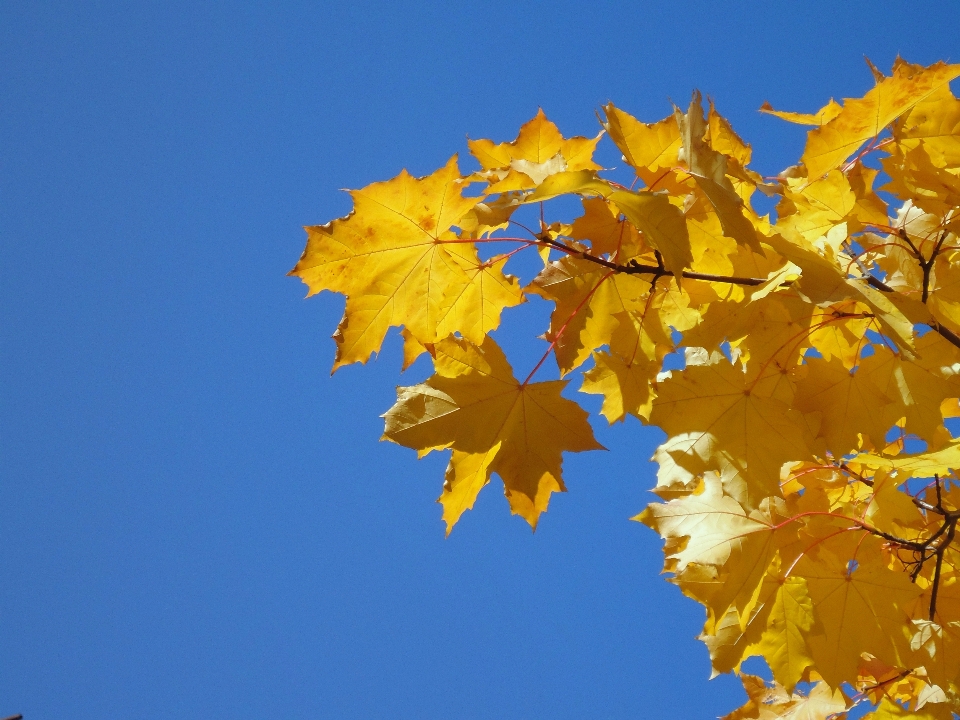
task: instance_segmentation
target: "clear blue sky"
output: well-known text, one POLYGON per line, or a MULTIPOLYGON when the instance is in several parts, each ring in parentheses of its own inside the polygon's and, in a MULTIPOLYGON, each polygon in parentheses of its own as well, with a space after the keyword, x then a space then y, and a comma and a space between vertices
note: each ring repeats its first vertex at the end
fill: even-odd
MULTIPOLYGON (((814 111, 832 97, 859 96, 873 84, 863 54, 887 70, 897 52, 913 62, 960 61, 958 2, 732 2, 320 3, 31 2, 0 6, 0 717, 22 711, 27 720, 133 718, 711 718, 738 706, 743 691, 732 677, 710 681, 707 651, 697 640, 703 611, 660 577, 660 541, 629 518, 648 503, 655 470, 647 461, 660 435, 633 422, 596 431, 610 452, 567 456, 568 495, 556 497, 534 536, 492 484, 446 541, 437 504, 445 460, 377 441, 396 386, 423 378, 423 365, 400 378, 396 336, 375 363, 329 374, 342 299, 328 294, 304 302, 301 283, 285 276, 303 249, 302 225, 324 222, 350 210, 345 189, 392 177, 402 168, 425 175, 465 148, 465 136, 509 140, 540 105, 567 135, 596 133, 595 110, 608 99, 646 120, 658 120, 699 86, 755 147, 754 166, 769 174, 796 160, 804 132, 755 111, 765 99, 782 109, 814 111)), ((546 304, 534 301, 506 316, 518 328, 543 326, 546 304)), ((519 368, 539 349, 498 334, 519 368)))

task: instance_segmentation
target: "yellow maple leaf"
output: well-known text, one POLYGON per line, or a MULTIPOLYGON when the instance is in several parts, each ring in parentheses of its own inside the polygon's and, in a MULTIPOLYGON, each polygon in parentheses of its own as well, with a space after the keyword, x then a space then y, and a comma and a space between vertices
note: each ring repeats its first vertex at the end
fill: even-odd
POLYGON ((711 304, 704 313, 702 322, 687 333, 684 339, 691 344, 717 350, 726 339, 737 352, 737 359, 745 363, 755 363, 759 368, 764 362, 773 361, 778 367, 789 368, 796 366, 802 358, 804 351, 810 347, 809 332, 813 309, 793 292, 785 291, 773 293, 745 304, 737 301, 711 304))
MULTIPOLYGON (((882 389, 889 386, 889 376, 893 371, 892 364, 870 358, 872 372, 862 370, 850 371, 838 357, 830 360, 810 358, 804 367, 805 375, 798 383, 794 407, 808 414, 817 413, 820 419, 819 434, 834 457, 841 457, 857 450, 860 446, 861 437, 875 447, 883 447, 890 425, 883 410, 899 398, 886 396, 882 389)), ((889 360, 888 355, 881 350, 879 356, 889 360)))
POLYGON ((951 720, 954 716, 949 707, 944 705, 927 705, 921 710, 909 710, 897 704, 888 698, 884 698, 875 711, 864 716, 864 720, 951 720))
POLYGON ((917 357, 911 358, 901 357, 883 349, 878 349, 873 357, 864 362, 863 370, 873 376, 873 381, 884 395, 896 399, 895 403, 885 408, 884 424, 891 426, 903 418, 905 431, 923 439, 931 450, 949 441, 951 435, 945 427, 941 405, 944 400, 960 397, 960 380, 955 369, 960 361, 960 350, 936 333, 928 333, 916 341, 917 357))
POLYGON ((744 706, 725 716, 720 720, 827 720, 848 709, 848 703, 841 690, 834 690, 824 683, 818 683, 811 688, 808 694, 792 693, 779 684, 768 686, 762 678, 742 673, 740 677, 748 696, 748 701, 744 706))
POLYGON ((839 166, 865 142, 877 137, 884 128, 924 99, 960 75, 960 64, 951 65, 940 62, 922 69, 904 64, 895 65, 892 76, 885 78, 859 99, 845 99, 842 110, 833 119, 810 132, 802 158, 808 177, 812 180, 839 166))
POLYGON ((935 158, 938 166, 947 167, 960 165, 960 101, 951 93, 949 85, 944 84, 916 105, 896 123, 893 129, 893 137, 902 148, 910 150, 922 143, 929 154, 935 158))
POLYGON ((682 146, 682 157, 697 185, 715 209, 725 235, 758 251, 762 253, 755 226, 744 215, 745 208, 743 199, 738 195, 727 176, 727 156, 711 147, 704 139, 708 126, 704 117, 699 93, 695 93, 686 114, 675 108, 675 115, 681 131, 682 146))
POLYGON ((472 244, 445 242, 456 239, 449 229, 476 205, 478 198, 463 198, 455 156, 442 169, 420 180, 404 172, 394 179, 351 192, 356 209, 348 216, 308 230, 308 246, 291 274, 300 277, 313 294, 327 289, 347 295, 345 312, 336 335, 337 355, 333 369, 352 362, 366 362, 372 353, 378 352, 389 327, 404 325, 419 343, 430 343, 457 331, 476 343, 498 326, 501 310, 524 301, 517 279, 502 274, 503 258, 481 263, 472 244))
POLYGON ((488 335, 479 347, 462 339, 450 337, 435 344, 435 374, 421 385, 398 388, 398 401, 385 415, 384 439, 418 450, 421 455, 434 450, 453 448, 441 499, 448 534, 464 510, 471 508, 481 488, 487 483, 493 471, 501 477, 512 512, 521 515, 535 528, 540 514, 546 510, 551 493, 565 490, 561 475, 561 452, 577 452, 604 448, 595 440, 584 411, 575 403, 560 396, 566 382, 518 383, 500 348, 488 335))
POLYGON ((814 625, 813 604, 808 593, 805 577, 783 577, 773 601, 768 621, 758 647, 773 672, 774 677, 788 692, 792 691, 805 672, 814 663, 806 644, 805 635, 814 625))
POLYGON ((670 168, 676 165, 681 147, 680 129, 674 117, 670 116, 656 123, 646 124, 609 103, 603 108, 605 115, 604 126, 611 138, 623 154, 625 161, 638 170, 656 171, 661 168, 670 168))
POLYGON ((655 392, 652 386, 660 367, 660 361, 652 361, 640 352, 627 361, 618 355, 605 352, 593 353, 594 368, 584 373, 581 392, 592 394, 600 394, 604 397, 601 412, 611 424, 624 420, 627 414, 640 418, 648 419, 651 410, 655 392))
POLYGON ((570 256, 548 265, 533 281, 526 291, 556 303, 551 319, 551 326, 545 338, 555 343, 556 359, 562 373, 566 374, 584 362, 594 350, 609 343, 619 323, 616 315, 634 308, 637 302, 650 292, 650 282, 638 275, 616 274, 596 264, 570 256))
POLYGON ((740 369, 723 358, 709 364, 691 366, 659 383, 650 420, 672 436, 687 432, 689 439, 687 453, 697 452, 697 446, 716 447, 717 461, 725 464, 715 468, 738 478, 739 489, 733 495, 753 507, 763 498, 779 494, 780 469, 784 462, 806 459, 810 454, 805 434, 805 426, 796 410, 789 408, 791 390, 780 385, 754 382, 740 369))
POLYGON ((952 468, 960 467, 960 441, 955 440, 939 450, 910 454, 902 454, 890 457, 874 453, 862 453, 855 456, 847 463, 853 467, 863 466, 867 468, 893 470, 916 477, 927 478, 933 477, 938 474, 945 475, 949 474, 952 468))
POLYGON ((821 126, 829 122, 837 116, 842 111, 842 106, 831 99, 828 104, 822 108, 815 114, 808 114, 784 111, 780 111, 773 109, 769 102, 764 102, 760 108, 760 112, 770 114, 792 123, 799 124, 821 126))
POLYGON ((548 176, 563 171, 596 170, 601 167, 592 161, 592 156, 601 135, 594 138, 576 137, 564 139, 556 125, 547 119, 541 108, 537 115, 521 127, 518 137, 512 142, 495 144, 489 139, 469 140, 468 146, 485 171, 505 171, 501 174, 492 174, 490 192, 499 192, 532 188, 542 183, 548 176))
POLYGON ((693 260, 685 219, 681 210, 671 202, 666 195, 643 191, 636 192, 621 190, 611 194, 609 198, 636 228, 641 231, 647 244, 662 253, 664 266, 679 280, 684 270, 690 266, 693 260))
MULTIPOLYGON (((837 170, 832 170, 823 177, 814 182, 808 184, 801 181, 788 182, 783 199, 778 206, 778 216, 777 229, 787 233, 796 232, 810 242, 826 234, 834 227, 844 222, 856 206, 857 198, 846 175, 837 170)), ((887 221, 885 215, 881 222, 887 221)))
POLYGON ((914 665, 924 668, 931 682, 945 688, 957 685, 960 680, 960 576, 957 569, 958 553, 948 550, 945 554, 947 558, 943 564, 937 592, 936 613, 931 621, 929 613, 932 590, 932 577, 925 572, 918 579, 918 585, 922 588, 909 612, 913 620, 910 629, 910 645, 914 653, 910 659, 914 665))
POLYGON ((576 240, 590 243, 591 252, 596 255, 610 254, 611 256, 630 258, 640 253, 641 245, 637 230, 633 225, 620 218, 619 210, 606 200, 599 198, 585 198, 582 202, 585 213, 573 221, 571 229, 571 237, 576 240))
POLYGON ((690 564, 716 566, 720 583, 709 582, 709 589, 699 595, 715 617, 721 617, 731 605, 741 614, 752 604, 756 588, 764 577, 777 549, 777 523, 784 511, 784 507, 768 500, 759 510, 748 511, 735 499, 723 491, 721 479, 713 473, 706 473, 701 492, 661 503, 650 504, 642 513, 634 518, 655 530, 666 540, 664 569, 677 575, 676 582, 685 592, 689 589, 690 577, 684 573, 690 564))
POLYGON ((709 100, 709 105, 707 121, 709 133, 707 139, 711 147, 716 151, 722 154, 733 158, 742 166, 748 165, 751 159, 752 151, 750 144, 745 142, 734 130, 727 119, 722 116, 716 111, 713 101, 709 100))
POLYGON ((902 630, 907 618, 907 610, 921 591, 904 572, 888 568, 883 559, 880 538, 870 535, 857 537, 852 533, 844 533, 827 543, 821 543, 797 562, 795 573, 805 578, 817 621, 816 630, 807 635, 806 643, 818 673, 833 687, 856 680, 861 654, 866 652, 891 664, 901 664, 910 657, 909 644, 902 630))

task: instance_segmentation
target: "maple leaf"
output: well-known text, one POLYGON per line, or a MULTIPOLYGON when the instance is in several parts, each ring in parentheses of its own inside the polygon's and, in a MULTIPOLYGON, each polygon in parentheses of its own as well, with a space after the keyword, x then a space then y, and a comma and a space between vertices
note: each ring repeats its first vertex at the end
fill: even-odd
POLYGON ((828 104, 822 108, 815 114, 809 114, 774 110, 769 102, 764 102, 760 109, 760 111, 780 118, 793 123, 807 125, 821 126, 835 118, 842 111, 842 106, 836 102, 831 98, 828 104))
POLYGON ((894 138, 900 146, 907 150, 917 147, 922 143, 926 151, 936 158, 937 165, 941 167, 960 166, 960 100, 953 96, 949 86, 944 84, 917 104, 894 125, 892 133, 894 138))
POLYGON ((435 374, 423 384, 398 389, 398 401, 385 415, 384 438, 419 451, 421 455, 434 450, 453 448, 441 498, 448 534, 464 510, 471 508, 479 492, 494 471, 501 477, 512 511, 524 517, 535 528, 540 514, 546 510, 551 493, 565 490, 561 474, 561 452, 603 449, 595 440, 584 411, 573 402, 560 397, 565 381, 519 383, 501 350, 488 335, 479 347, 463 339, 447 338, 435 344, 435 374))
POLYGON ((591 139, 580 137, 564 139, 555 124, 549 121, 541 109, 534 118, 523 125, 516 140, 508 143, 495 144, 488 139, 470 140, 468 144, 471 152, 486 171, 492 171, 490 192, 500 192, 530 188, 539 185, 549 176, 562 171, 595 170, 601 168, 591 159, 601 135, 591 139), (504 171, 500 175, 495 171, 504 171))
POLYGON ((601 352, 593 354, 594 367, 585 373, 581 391, 585 393, 600 394, 604 397, 601 412, 611 424, 615 422, 624 420, 628 413, 639 418, 648 419, 656 393, 652 386, 660 366, 659 362, 651 360, 642 354, 636 354, 627 360, 616 354, 601 352))
MULTIPOLYGON (((887 377, 878 377, 880 371, 870 372, 862 368, 852 372, 838 359, 826 360, 813 358, 806 362, 804 378, 798 382, 794 406, 805 413, 818 413, 820 422, 818 435, 825 441, 827 449, 838 457, 856 451, 862 438, 874 447, 883 447, 890 424, 882 411, 895 400, 884 394, 881 388, 889 385, 889 376, 893 370, 889 363, 881 365, 887 377)), ((868 359, 873 367, 882 362, 873 358, 886 356, 879 354, 868 359)))
POLYGON ((685 588, 690 578, 683 575, 691 563, 723 568, 723 582, 714 584, 704 596, 710 609, 716 617, 722 616, 732 604, 741 614, 751 603, 754 590, 763 578, 776 552, 777 519, 783 508, 769 502, 759 510, 747 512, 739 502, 723 492, 721 480, 714 474, 706 474, 702 492, 675 499, 663 504, 652 504, 642 513, 634 518, 652 528, 665 538, 666 571, 676 573, 678 585, 685 588))
POLYGON ((634 192, 623 190, 610 194, 609 198, 635 227, 642 232, 645 240, 655 249, 662 253, 664 266, 677 277, 681 276, 685 268, 689 267, 693 260, 689 240, 689 236, 682 211, 665 196, 654 193, 642 191, 634 192))
POLYGON ((760 677, 744 674, 740 677, 748 696, 748 702, 739 709, 725 716, 720 720, 772 720, 779 718, 786 720, 824 720, 846 710, 848 706, 846 699, 840 691, 834 691, 824 683, 817 683, 808 694, 792 693, 777 684, 769 687, 760 677))
POLYGON ((950 720, 954 716, 948 707, 928 705, 922 711, 914 710, 908 710, 895 703, 888 698, 884 698, 877 710, 865 716, 866 720, 895 720, 899 719, 924 720, 950 720))
POLYGON ((654 171, 663 168, 669 168, 677 164, 681 143, 680 129, 674 117, 670 116, 654 124, 645 124, 610 103, 603 108, 606 118, 604 125, 611 138, 623 154, 625 160, 634 168, 654 171))
POLYGON ((809 595, 805 577, 783 577, 773 601, 770 614, 758 648, 768 663, 775 677, 788 691, 792 691, 807 669, 816 663, 807 647, 805 636, 813 627, 815 622, 813 603, 809 595))
POLYGON ((664 429, 669 435, 688 434, 687 454, 696 452, 697 446, 715 446, 720 452, 716 469, 731 477, 732 487, 736 487, 735 496, 753 506, 765 497, 778 494, 780 469, 785 462, 805 459, 810 454, 803 423, 796 410, 790 409, 791 391, 775 381, 778 374, 763 379, 750 377, 725 359, 717 359, 707 364, 690 366, 658 384, 650 421, 664 429))
POLYGON ((806 642, 818 673, 834 688, 847 679, 856 677, 861 654, 867 652, 892 664, 898 664, 910 656, 909 645, 901 630, 907 617, 907 609, 921 592, 906 574, 887 567, 879 550, 881 540, 873 536, 856 537, 848 532, 830 544, 822 543, 798 561, 796 572, 806 578, 808 594, 813 604, 818 630, 807 637, 806 642))
MULTIPOLYGON (((683 158, 699 188, 713 206, 726 235, 761 252, 756 229, 744 215, 744 202, 736 192, 727 176, 727 156, 710 146, 704 139, 708 126, 704 117, 699 93, 695 93, 687 113, 683 113, 677 108, 674 113, 681 131, 683 158)), ((736 148, 729 136, 725 145, 744 156, 746 148, 736 148)), ((721 127, 719 120, 715 120, 715 125, 721 127)))
POLYGON ((650 290, 650 282, 638 276, 618 275, 595 264, 569 257, 548 266, 536 277, 527 291, 555 302, 555 309, 551 317, 551 327, 545 338, 555 343, 556 357, 562 373, 566 374, 584 362, 596 348, 611 342, 611 338, 619 322, 616 315, 631 310, 650 290))
POLYGON ((942 62, 922 69, 902 63, 895 64, 892 76, 883 79, 862 98, 845 100, 839 113, 832 119, 809 133, 802 159, 809 178, 814 179, 839 166, 866 141, 876 138, 885 127, 933 93, 960 75, 960 65, 949 65, 942 62))
POLYGON ((571 237, 575 240, 589 242, 593 253, 599 255, 607 254, 627 258, 640 254, 640 239, 637 229, 619 216, 619 209, 604 199, 598 198, 587 198, 582 201, 584 214, 573 221, 571 228, 571 237))
POLYGON ((366 362, 371 354, 378 351, 389 327, 402 325, 421 343, 432 343, 456 331, 477 342, 498 326, 501 309, 521 303, 524 297, 516 280, 502 273, 503 261, 481 262, 471 244, 447 244, 443 240, 455 238, 449 230, 478 203, 478 199, 462 197, 459 173, 455 156, 440 171, 419 180, 404 172, 392 180, 351 192, 356 207, 349 216, 308 230, 308 245, 292 274, 301 278, 312 294, 327 289, 348 295, 345 312, 336 335, 337 355, 334 368, 353 362, 366 362))

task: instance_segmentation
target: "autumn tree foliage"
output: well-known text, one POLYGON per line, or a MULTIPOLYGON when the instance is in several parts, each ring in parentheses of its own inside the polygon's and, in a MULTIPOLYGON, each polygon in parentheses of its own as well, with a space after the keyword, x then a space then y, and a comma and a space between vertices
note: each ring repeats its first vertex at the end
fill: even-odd
POLYGON ((468 141, 479 169, 463 174, 455 157, 428 177, 399 176, 352 192, 354 211, 308 232, 307 248, 293 271, 315 293, 328 289, 346 296, 346 310, 337 330, 335 367, 369 360, 391 327, 402 327, 404 367, 428 352, 435 371, 424 383, 399 389, 396 404, 386 412, 384 438, 418 451, 451 450, 440 501, 448 534, 495 473, 502 481, 511 510, 535 527, 554 492, 563 491, 562 453, 599 449, 585 410, 563 392, 570 380, 536 381, 538 371, 552 354, 562 378, 579 373, 579 392, 602 396, 602 413, 611 424, 633 415, 668 435, 656 452, 658 498, 636 517, 664 538, 665 573, 707 612, 702 634, 716 673, 738 672, 745 658, 763 656, 776 682, 742 675, 750 701, 727 718, 842 718, 855 704, 872 703, 872 718, 947 718, 960 710, 960 442, 948 420, 960 416, 960 106, 949 87, 960 65, 916 66, 898 59, 888 77, 873 68, 876 85, 861 98, 829 103, 814 115, 760 109, 810 128, 800 162, 772 178, 750 170, 751 149, 701 96, 661 121, 647 124, 609 103, 598 136, 565 138, 541 111, 512 142, 468 141), (553 303, 545 356, 528 372, 517 374, 489 333, 531 295, 553 303), (618 184, 592 157, 603 138, 614 142, 633 180, 618 184), (543 270, 525 286, 505 271, 510 259, 522 252, 539 253, 543 270), (583 210, 570 223, 550 220, 551 200, 572 195, 583 210), (536 227, 512 217, 532 204, 540 216, 536 227), (761 216, 753 205, 761 195, 775 200, 774 211, 761 216), (482 248, 512 246, 493 257, 482 248))

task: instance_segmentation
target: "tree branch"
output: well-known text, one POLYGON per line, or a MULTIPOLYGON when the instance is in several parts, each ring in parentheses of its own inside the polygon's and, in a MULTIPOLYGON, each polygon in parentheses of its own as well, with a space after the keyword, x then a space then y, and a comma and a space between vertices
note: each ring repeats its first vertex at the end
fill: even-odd
POLYGON ((929 615, 931 621, 935 619, 937 595, 939 588, 943 558, 945 551, 952 541, 955 533, 957 519, 955 518, 949 521, 950 526, 946 538, 938 547, 936 551, 936 555, 937 559, 931 592, 930 610, 929 615))
MULTIPOLYGON (((676 274, 665 268, 662 263, 656 266, 640 264, 633 260, 626 264, 616 263, 568 246, 551 238, 540 236, 540 242, 573 257, 577 257, 602 266, 619 273, 645 275, 653 275, 655 279, 666 276, 672 277, 676 274)), ((766 278, 723 276, 687 271, 682 271, 681 278, 746 286, 758 286, 768 282, 766 278)), ((928 326, 956 347, 960 349, 960 336, 934 319, 928 326)), ((874 276, 868 275, 865 279, 870 286, 885 293, 895 293, 894 289, 874 276)), ((792 281, 781 283, 781 287, 791 286, 792 281)), ((925 278, 929 276, 929 271, 925 269, 925 278)), ((926 290, 927 283, 923 286, 926 290)))

